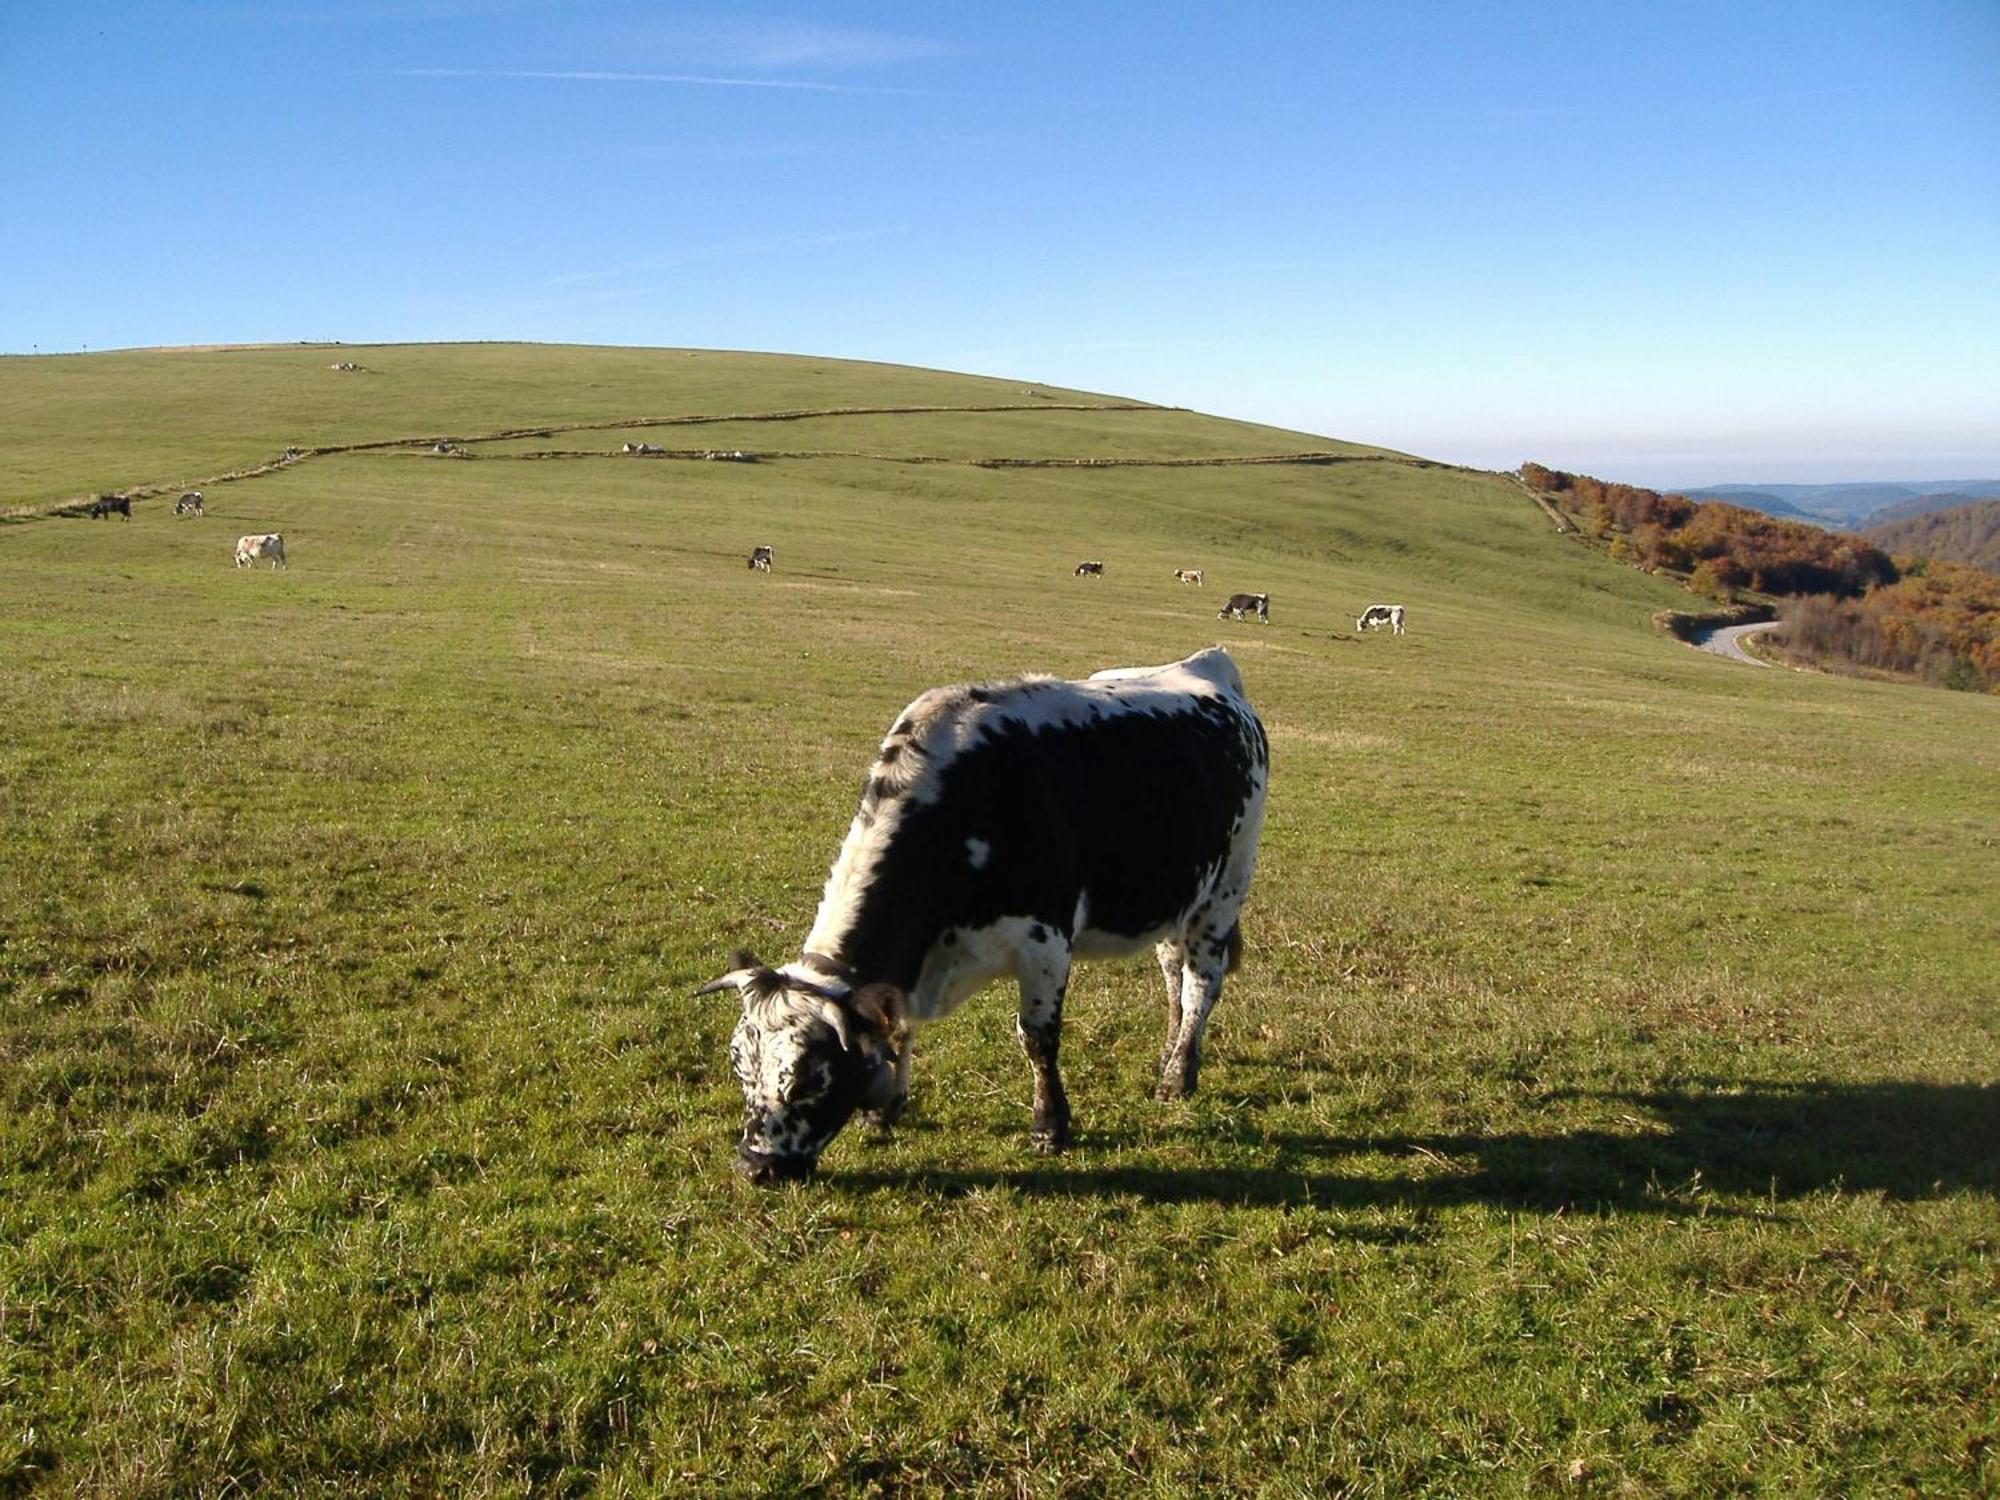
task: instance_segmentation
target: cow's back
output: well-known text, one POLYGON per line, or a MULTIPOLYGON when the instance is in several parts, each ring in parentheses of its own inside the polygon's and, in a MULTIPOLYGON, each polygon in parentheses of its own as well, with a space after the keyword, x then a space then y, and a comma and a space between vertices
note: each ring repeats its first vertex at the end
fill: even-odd
POLYGON ((1253 848, 1261 810, 1267 749, 1261 725, 1242 697, 1240 677, 1226 652, 1212 651, 1166 668, 1117 669, 1083 682, 1038 681, 953 691, 944 701, 918 700, 934 780, 901 811, 896 855, 925 870, 957 872, 981 854, 974 877, 946 883, 937 894, 971 901, 974 909, 939 913, 941 921, 972 924, 1001 915, 1032 916, 1068 929, 1083 896, 1088 928, 1131 938, 1173 922, 1232 857, 1246 828, 1253 848))

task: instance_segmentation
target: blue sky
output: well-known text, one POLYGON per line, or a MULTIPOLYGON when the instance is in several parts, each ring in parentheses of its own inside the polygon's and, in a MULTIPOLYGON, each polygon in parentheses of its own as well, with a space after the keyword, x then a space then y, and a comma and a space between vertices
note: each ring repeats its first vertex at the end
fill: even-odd
POLYGON ((239 0, 216 4, 12 0, 0 5, 0 351, 211 342, 496 338, 767 349, 965 369, 1114 392, 1497 467, 1527 459, 1654 484, 2000 476, 2000 0, 1592 3, 801 5, 786 9, 572 0, 239 0))

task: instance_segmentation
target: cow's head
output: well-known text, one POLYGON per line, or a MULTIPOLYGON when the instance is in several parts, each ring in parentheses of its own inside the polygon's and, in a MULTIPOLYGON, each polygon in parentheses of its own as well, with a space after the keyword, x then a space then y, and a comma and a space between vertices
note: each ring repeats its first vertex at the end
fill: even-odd
POLYGON ((753 1182, 765 1183, 809 1176, 825 1146, 858 1109, 890 1118, 900 1102, 899 1060, 907 1038, 903 992, 885 983, 851 987, 839 980, 765 967, 749 955, 738 953, 729 972, 701 988, 700 995, 733 988, 742 1002, 742 1014, 730 1043, 731 1063, 744 1091, 745 1120, 738 1148, 737 1170, 753 1182))

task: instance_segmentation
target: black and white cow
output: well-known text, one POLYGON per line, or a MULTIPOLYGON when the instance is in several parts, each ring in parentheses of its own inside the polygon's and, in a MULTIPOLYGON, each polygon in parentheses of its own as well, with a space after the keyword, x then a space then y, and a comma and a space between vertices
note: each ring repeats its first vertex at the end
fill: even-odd
POLYGON ((177 516, 191 514, 199 516, 204 514, 202 491, 191 491, 182 494, 176 502, 173 513, 177 516))
POLYGON ((759 545, 754 547, 748 559, 748 569, 770 572, 772 570, 774 559, 773 548, 769 545, 759 545))
POLYGON ((1167 1025, 1156 1097, 1173 1100, 1195 1092, 1203 1024, 1241 950, 1238 916, 1253 874, 1268 778, 1267 741, 1228 653, 1216 647, 1167 666, 1108 670, 1081 682, 1039 678, 933 689, 906 708, 883 741, 799 959, 773 970, 743 955, 701 994, 733 987, 743 1003, 730 1054, 746 1099, 737 1170, 757 1182, 809 1175, 826 1145, 857 1109, 887 1126, 900 1112, 908 1090, 910 1024, 944 1016, 993 979, 1010 974, 1019 981, 1018 1034, 1034 1075, 1032 1143, 1048 1152, 1068 1144, 1071 1118, 1058 1067, 1062 1008, 1072 960, 1153 948, 1167 985, 1167 1025))
POLYGON ((1401 605, 1374 604, 1366 607, 1356 621, 1356 633, 1386 624, 1391 626, 1393 634, 1404 634, 1405 607, 1401 605))
POLYGON ((121 514, 127 522, 131 519, 130 500, 125 495, 99 495, 92 503, 86 513, 92 519, 104 518, 114 513, 121 514))
POLYGON ((1253 615, 1265 624, 1269 624, 1269 599, 1267 594, 1257 593, 1237 593, 1232 595, 1219 612, 1217 618, 1235 618, 1241 620, 1247 615, 1253 615))
POLYGON ((1077 577, 1094 576, 1102 576, 1104 569, 1104 563, 1100 560, 1088 560, 1079 562, 1076 566, 1073 576, 1077 577))

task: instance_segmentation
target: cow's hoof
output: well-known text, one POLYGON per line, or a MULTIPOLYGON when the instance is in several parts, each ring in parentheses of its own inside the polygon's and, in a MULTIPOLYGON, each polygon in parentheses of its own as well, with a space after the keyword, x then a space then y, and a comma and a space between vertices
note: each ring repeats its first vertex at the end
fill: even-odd
POLYGON ((1183 1100, 1193 1095, 1195 1091, 1192 1083, 1178 1077, 1163 1077, 1159 1082, 1154 1092, 1154 1099, 1159 1102, 1174 1102, 1183 1100))
POLYGON ((1033 1131, 1029 1137, 1031 1149, 1039 1155, 1050 1156, 1060 1155, 1071 1146, 1071 1138, 1067 1130, 1061 1131, 1033 1131))

